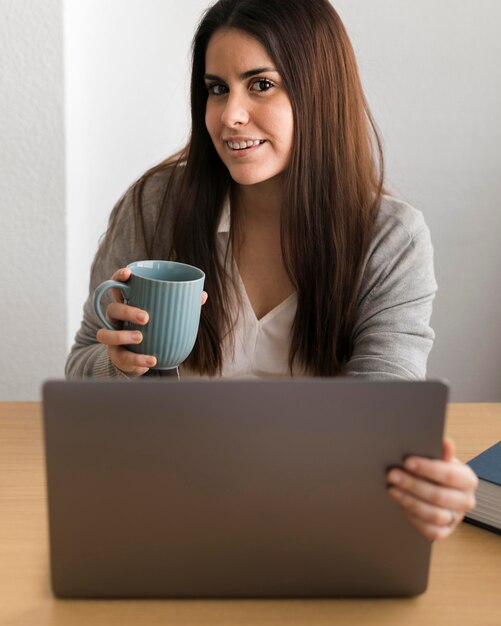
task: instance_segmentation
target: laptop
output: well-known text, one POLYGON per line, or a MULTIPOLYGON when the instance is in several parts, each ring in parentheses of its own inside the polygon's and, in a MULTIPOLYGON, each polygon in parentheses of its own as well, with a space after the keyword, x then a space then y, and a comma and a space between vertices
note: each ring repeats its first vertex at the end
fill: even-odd
POLYGON ((316 379, 214 381, 162 379, 118 382, 48 381, 43 388, 44 427, 48 500, 51 579, 54 595, 67 598, 261 598, 398 597, 420 595, 427 587, 432 544, 413 527, 387 495, 386 470, 401 463, 407 454, 440 457, 448 388, 445 382, 372 382, 346 378, 316 379))

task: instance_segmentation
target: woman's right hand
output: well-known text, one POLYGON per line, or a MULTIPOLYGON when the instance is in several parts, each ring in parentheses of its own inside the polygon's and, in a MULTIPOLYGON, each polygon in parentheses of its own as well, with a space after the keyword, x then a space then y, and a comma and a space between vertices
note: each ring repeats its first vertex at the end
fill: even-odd
MULTIPOLYGON (((122 346, 133 344, 140 344, 143 338, 141 331, 123 330, 113 330, 102 328, 95 334, 98 341, 107 346, 108 356, 116 367, 123 372, 132 376, 142 376, 152 367, 156 364, 156 357, 149 355, 137 354, 122 346)), ((106 312, 106 319, 115 326, 119 322, 128 321, 138 325, 145 325, 148 321, 148 312, 125 304, 121 293, 118 289, 112 289, 114 302, 108 305, 106 312)), ((130 268, 120 268, 110 279, 125 282, 129 279, 131 272, 130 268)))
MULTIPOLYGON (((157 357, 150 355, 137 354, 122 346, 133 344, 140 344, 143 339, 141 331, 121 330, 112 330, 102 327, 96 334, 97 340, 108 347, 107 351, 110 359, 119 370, 131 376, 142 376, 152 367, 156 365, 157 357)), ((138 308, 124 304, 121 292, 117 289, 111 289, 115 302, 109 304, 106 310, 106 317, 110 323, 114 325, 118 322, 128 321, 138 325, 147 325, 149 318, 148 313, 138 308)), ((131 270, 127 268, 121 268, 114 273, 110 279, 125 282, 130 278, 131 270)), ((207 301, 207 293, 203 292, 202 305, 207 301)))

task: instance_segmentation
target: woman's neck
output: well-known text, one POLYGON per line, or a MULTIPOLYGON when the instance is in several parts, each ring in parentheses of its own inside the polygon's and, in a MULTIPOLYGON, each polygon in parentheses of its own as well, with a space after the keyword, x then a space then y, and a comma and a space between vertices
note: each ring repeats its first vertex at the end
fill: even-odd
POLYGON ((279 226, 280 222, 280 215, 282 200, 282 181, 275 178, 257 185, 237 186, 234 197, 235 203, 234 207, 239 222, 243 224, 258 223, 262 225, 279 226))

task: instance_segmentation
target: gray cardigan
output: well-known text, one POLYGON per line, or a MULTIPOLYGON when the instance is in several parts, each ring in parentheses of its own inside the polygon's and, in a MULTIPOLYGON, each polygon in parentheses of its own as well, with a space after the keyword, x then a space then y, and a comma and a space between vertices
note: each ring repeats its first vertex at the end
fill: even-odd
MULTIPOLYGON (((358 300, 358 309, 353 334, 354 351, 345 368, 346 375, 362 376, 366 378, 392 380, 405 379, 414 380, 425 379, 427 358, 434 340, 434 333, 430 326, 432 304, 437 289, 433 265, 433 250, 428 229, 421 212, 402 202, 384 195, 376 221, 373 239, 367 255, 358 300)), ((135 260, 147 258, 147 252, 136 243, 131 187, 113 210, 119 217, 118 235, 113 244, 105 237, 100 245, 101 250, 100 263, 94 263, 91 274, 89 296, 84 306, 83 319, 66 364, 66 376, 71 379, 86 377, 124 379, 129 378, 114 366, 107 355, 107 348, 96 341, 96 333, 101 325, 92 307, 92 293, 99 283, 110 278, 115 271, 135 260)), ((145 235, 151 239, 168 174, 160 172, 147 179, 144 191, 145 235)), ((167 250, 170 245, 171 232, 165 232, 167 250)), ((105 296, 102 303, 105 308, 107 302, 105 296)))

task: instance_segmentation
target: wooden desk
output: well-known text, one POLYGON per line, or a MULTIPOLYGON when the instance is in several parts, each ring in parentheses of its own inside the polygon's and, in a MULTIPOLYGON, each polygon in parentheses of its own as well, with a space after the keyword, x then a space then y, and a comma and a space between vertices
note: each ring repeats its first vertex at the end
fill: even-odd
MULTIPOLYGON (((364 600, 162 601, 91 601, 57 600, 52 597, 49 584, 46 508, 40 405, 36 403, 0 403, 0 626, 114 626, 178 625, 214 625, 221 626, 293 624, 317 625, 426 626, 440 625, 497 626, 501 625, 501 536, 463 523, 450 540, 434 545, 429 590, 419 598, 388 600, 364 600)), ((459 458, 467 460, 501 439, 501 404, 452 404, 448 412, 448 434, 455 439, 459 458)))

